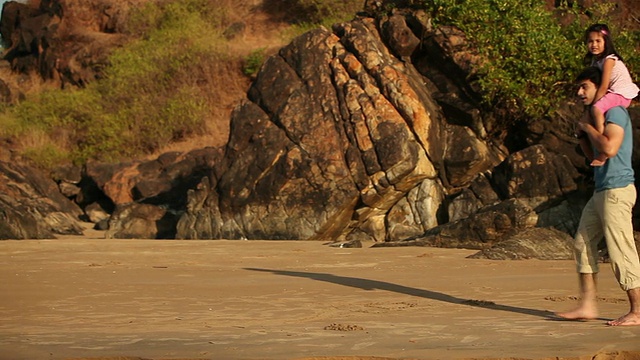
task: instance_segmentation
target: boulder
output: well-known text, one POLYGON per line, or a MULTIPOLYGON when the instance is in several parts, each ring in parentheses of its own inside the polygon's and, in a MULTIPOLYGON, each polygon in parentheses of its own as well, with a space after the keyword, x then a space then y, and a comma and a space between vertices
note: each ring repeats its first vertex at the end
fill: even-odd
POLYGON ((528 202, 529 206, 539 212, 554 205, 565 198, 565 196, 577 190, 578 186, 575 180, 580 176, 566 156, 549 153, 543 145, 534 145, 513 154, 493 170, 492 180, 501 198, 505 199, 516 198, 528 202))
POLYGON ((194 188, 204 179, 215 176, 214 166, 221 158, 223 149, 210 147, 194 150, 186 153, 176 152, 165 153, 153 160, 133 162, 125 164, 93 164, 86 169, 85 176, 96 187, 91 187, 95 192, 96 201, 85 204, 84 209, 86 214, 93 222, 98 223, 108 219, 108 238, 176 238, 178 219, 187 207, 188 191, 194 188), (99 203, 107 203, 106 208, 99 203))
POLYGON ((441 225, 431 229, 419 236, 400 241, 376 243, 373 247, 416 246, 425 246, 449 248, 458 248, 481 249, 487 248, 504 240, 511 236, 530 228, 536 227, 537 215, 527 204, 515 199, 510 199, 495 205, 483 207, 467 218, 441 225))
POLYGON ((450 124, 432 95, 426 80, 406 57, 416 50, 416 37, 407 24, 407 14, 396 14, 383 25, 382 35, 374 18, 361 18, 334 26, 333 31, 321 28, 302 35, 266 61, 248 92, 248 100, 239 105, 232 114, 230 138, 224 158, 217 169, 222 176, 208 179, 190 193, 190 203, 180 223, 186 225, 177 231, 180 238, 317 239, 340 240, 351 239, 396 240, 425 231, 438 223, 431 211, 438 211, 441 200, 452 188, 466 186, 479 174, 502 162, 505 153, 462 125, 450 124))
POLYGON ((176 215, 164 208, 156 205, 137 203, 134 202, 117 207, 115 211, 110 217, 108 230, 106 231, 105 238, 132 239, 171 239, 175 238, 175 231, 178 218, 176 215))
POLYGON ((511 236, 487 249, 484 249, 475 254, 469 256, 469 258, 499 260, 521 260, 528 259, 551 260, 569 260, 573 259, 573 238, 566 233, 552 228, 543 228, 537 227, 527 229, 511 236))
POLYGON ((80 208, 61 194, 55 182, 37 169, 22 165, 0 161, 0 239, 54 239, 58 235, 79 235, 83 233, 83 228, 78 218, 82 213, 80 208))

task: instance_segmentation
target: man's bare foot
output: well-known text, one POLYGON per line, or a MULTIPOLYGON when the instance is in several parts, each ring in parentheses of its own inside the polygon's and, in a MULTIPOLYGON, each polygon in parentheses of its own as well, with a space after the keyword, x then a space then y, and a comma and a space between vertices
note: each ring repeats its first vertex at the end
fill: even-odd
POLYGON ((555 315, 564 319, 569 320, 592 320, 598 318, 598 311, 594 308, 580 307, 574 310, 565 312, 559 312, 555 313, 555 315))
POLYGON ((638 314, 633 313, 629 313, 625 315, 615 320, 614 320, 607 322, 608 325, 613 326, 629 326, 640 325, 640 315, 638 314))

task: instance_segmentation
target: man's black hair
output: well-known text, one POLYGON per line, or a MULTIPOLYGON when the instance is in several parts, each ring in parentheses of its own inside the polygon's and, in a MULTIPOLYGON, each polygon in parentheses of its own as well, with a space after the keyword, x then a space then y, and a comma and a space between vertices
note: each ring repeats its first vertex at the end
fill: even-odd
POLYGON ((584 69, 576 78, 575 82, 580 82, 585 80, 589 80, 597 86, 595 87, 599 87, 601 83, 602 71, 601 73, 600 69, 594 66, 592 66, 584 69))

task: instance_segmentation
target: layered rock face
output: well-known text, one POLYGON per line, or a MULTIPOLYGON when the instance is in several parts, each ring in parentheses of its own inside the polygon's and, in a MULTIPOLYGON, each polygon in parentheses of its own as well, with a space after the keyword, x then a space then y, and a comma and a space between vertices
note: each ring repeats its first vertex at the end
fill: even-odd
POLYGON ((13 239, 49 239, 61 234, 82 234, 83 229, 79 220, 82 210, 78 206, 62 195, 55 183, 41 172, 29 167, 4 162, 0 162, 0 240, 13 239))
POLYGON ((238 106, 231 119, 231 135, 223 160, 216 168, 221 177, 209 178, 189 192, 189 205, 178 223, 177 238, 322 239, 336 241, 362 240, 379 242, 403 240, 420 236, 433 227, 470 215, 483 207, 521 196, 539 197, 525 192, 525 185, 514 187, 509 181, 530 182, 516 176, 537 176, 536 171, 556 171, 564 175, 561 185, 550 180, 539 191, 544 200, 557 199, 576 189, 573 179, 578 175, 569 162, 546 152, 529 162, 530 174, 503 171, 500 179, 489 182, 484 174, 505 160, 506 150, 488 139, 473 87, 460 81, 473 73, 477 57, 466 49, 464 35, 453 28, 432 29, 423 13, 399 13, 381 24, 367 17, 334 26, 333 31, 317 29, 298 38, 265 63, 248 94, 248 100, 238 106), (485 181, 483 200, 475 197, 467 202, 457 198, 462 189, 481 183, 485 181), (428 68, 433 76, 426 77, 413 65, 411 56, 417 54, 423 68, 428 68))
POLYGON ((506 241, 500 249, 477 256, 516 258, 515 251, 555 248, 563 251, 559 256, 570 257, 567 239, 575 230, 582 206, 589 195, 588 174, 570 131, 582 107, 569 103, 551 119, 532 119, 518 137, 528 141, 512 154, 503 144, 508 130, 498 128, 496 115, 481 106, 476 71, 481 60, 466 41, 465 34, 453 27, 433 27, 427 15, 419 11, 399 11, 384 19, 362 16, 329 29, 321 28, 303 34, 266 61, 243 101, 232 113, 230 137, 226 147, 201 149, 186 153, 167 153, 154 160, 111 165, 89 164, 72 176, 54 175, 58 184, 84 211, 84 217, 107 231, 107 238, 251 239, 315 239, 336 242, 374 242, 379 246, 419 245, 486 249, 506 241), (554 228, 543 236, 532 235, 533 228, 554 228))
POLYGON ((178 232, 178 237, 195 237, 211 221, 217 225, 208 236, 216 238, 336 239, 353 221, 364 222, 373 216, 386 213, 402 196, 424 179, 436 179, 438 174, 430 158, 439 159, 444 149, 438 140, 441 130, 441 114, 423 87, 415 88, 406 65, 391 55, 378 37, 372 20, 364 20, 337 27, 343 38, 325 29, 317 29, 298 38, 265 63, 248 94, 249 99, 237 108, 231 119, 231 134, 221 171, 223 175, 208 188, 209 194, 192 193, 192 197, 208 197, 207 206, 190 208, 184 217, 178 232), (198 217, 212 220, 199 222, 198 217))

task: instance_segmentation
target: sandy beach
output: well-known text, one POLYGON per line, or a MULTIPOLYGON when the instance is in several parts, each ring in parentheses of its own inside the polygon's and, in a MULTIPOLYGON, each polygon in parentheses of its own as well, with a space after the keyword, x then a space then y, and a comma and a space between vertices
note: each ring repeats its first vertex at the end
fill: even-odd
POLYGON ((476 251, 416 247, 387 248, 335 248, 318 241, 210 241, 104 240, 99 232, 89 231, 86 236, 52 240, 0 241, 0 359, 232 359, 245 360, 342 359, 423 359, 516 358, 609 359, 640 359, 640 327, 609 327, 604 323, 628 311, 625 294, 618 287, 608 266, 604 265, 599 281, 601 319, 585 322, 559 321, 551 313, 574 306, 577 284, 572 261, 500 261, 465 259, 476 251))

